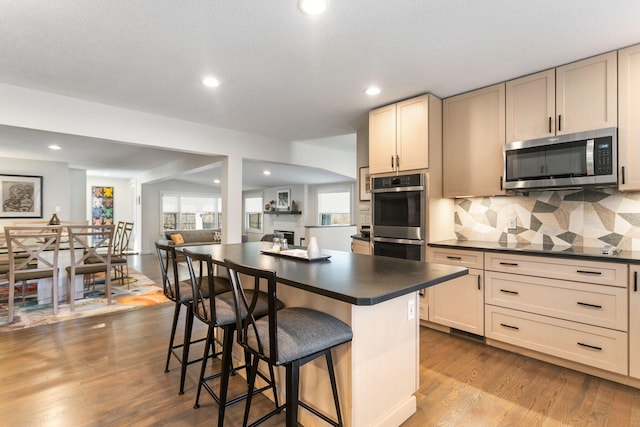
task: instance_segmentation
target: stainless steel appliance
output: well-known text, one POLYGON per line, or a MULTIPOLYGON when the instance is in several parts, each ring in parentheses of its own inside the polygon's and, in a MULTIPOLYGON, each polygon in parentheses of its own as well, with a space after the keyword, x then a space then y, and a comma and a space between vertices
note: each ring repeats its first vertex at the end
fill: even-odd
POLYGON ((542 189, 549 188, 571 188, 587 186, 617 186, 617 128, 607 128, 598 130, 504 144, 504 187, 508 190, 542 189))
POLYGON ((373 254, 415 260, 425 260, 425 236, 424 232, 425 216, 425 175, 421 173, 386 177, 373 177, 372 182, 372 222, 371 232, 373 243, 373 254))

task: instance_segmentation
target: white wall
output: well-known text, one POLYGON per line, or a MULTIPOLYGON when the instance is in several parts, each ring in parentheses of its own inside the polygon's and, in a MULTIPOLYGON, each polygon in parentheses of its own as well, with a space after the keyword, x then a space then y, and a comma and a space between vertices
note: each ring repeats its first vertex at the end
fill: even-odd
MULTIPOLYGON (((0 157, 0 171, 4 174, 43 176, 42 191, 42 211, 44 219, 49 219, 55 211, 56 207, 60 207, 59 218, 65 220, 70 218, 70 201, 69 170, 66 163, 57 162, 33 161, 0 157)), ((0 227, 10 225, 17 219, 0 219, 0 227)))
POLYGON ((81 169, 69 169, 69 176, 70 180, 69 184, 70 192, 69 220, 83 220, 87 219, 86 214, 86 209, 87 201, 89 198, 89 194, 85 191, 87 187, 86 180, 86 171, 81 169))
POLYGON ((130 185, 129 180, 105 177, 88 176, 86 180, 85 194, 87 194, 87 198, 85 206, 85 217, 82 219, 91 219, 92 199, 92 187, 96 186, 109 187, 114 187, 114 219, 114 224, 120 221, 131 222, 135 222, 134 212, 132 210, 132 202, 135 198, 135 194, 130 185))

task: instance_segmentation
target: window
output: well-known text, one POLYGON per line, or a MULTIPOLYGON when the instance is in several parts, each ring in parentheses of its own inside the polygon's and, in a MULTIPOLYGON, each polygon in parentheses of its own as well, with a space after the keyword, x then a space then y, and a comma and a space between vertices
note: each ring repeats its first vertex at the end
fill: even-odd
POLYGON ((318 196, 318 203, 319 225, 346 225, 351 224, 351 191, 348 189, 336 189, 332 190, 327 190, 319 191, 318 196))
POLYGON ((179 195, 167 193, 162 193, 162 200, 163 230, 187 230, 210 229, 217 229, 221 228, 221 219, 222 215, 221 208, 221 197, 212 195, 179 195))
POLYGON ((245 227, 247 231, 254 232, 263 232, 263 200, 262 196, 253 196, 251 197, 246 197, 244 201, 245 219, 245 227))

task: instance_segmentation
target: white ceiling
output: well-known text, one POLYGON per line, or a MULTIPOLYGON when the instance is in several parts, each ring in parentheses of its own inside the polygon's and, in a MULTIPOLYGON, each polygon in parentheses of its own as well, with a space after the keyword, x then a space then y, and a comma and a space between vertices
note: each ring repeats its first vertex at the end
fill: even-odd
MULTIPOLYGON (((134 2, 118 0, 2 0, 0 8, 0 82, 272 137, 286 141, 313 139, 353 133, 366 122, 367 112, 374 107, 429 91, 441 98, 640 42, 640 2, 636 0, 537 0, 533 1, 501 0, 466 1, 460 0, 333 0, 326 15, 311 18, 298 12, 295 1, 138 0, 134 2), (217 89, 206 89, 200 82, 205 75, 215 75, 222 83, 217 89), (373 99, 362 94, 366 85, 378 84, 383 92, 373 99)), ((9 146, 3 143, 10 136, 15 147, 19 132, 6 134, 6 126, 0 134, 0 151, 5 153, 9 146)), ((161 162, 164 152, 146 149, 143 158, 161 162)), ((24 148, 30 148, 34 135, 24 134, 24 148)), ((118 163, 134 156, 117 155, 118 163)), ((101 167, 87 164, 88 169, 101 167)))

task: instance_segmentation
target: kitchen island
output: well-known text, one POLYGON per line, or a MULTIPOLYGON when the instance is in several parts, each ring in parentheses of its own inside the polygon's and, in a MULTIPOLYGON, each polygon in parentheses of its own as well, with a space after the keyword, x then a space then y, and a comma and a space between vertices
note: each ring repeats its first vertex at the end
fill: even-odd
MULTIPOLYGON (((418 290, 468 274, 466 268, 322 249, 322 254, 331 257, 325 261, 308 261, 261 253, 272 246, 265 242, 250 243, 186 247, 191 251, 211 254, 216 264, 222 264, 225 258, 254 267, 276 270, 278 283, 285 285, 278 287, 278 297, 287 306, 303 306, 318 309, 339 318, 353 329, 353 339, 351 343, 337 347, 334 351, 334 361, 345 426, 367 427, 378 426, 398 426, 416 411, 415 393, 419 385, 419 347, 418 290)), ((326 366, 321 358, 301 368, 300 397, 333 417, 334 412, 326 366)), ((307 427, 324 424, 309 412, 300 410, 299 422, 307 427)), ((281 385, 285 375, 283 370, 276 373, 277 380, 281 385)), ((237 352, 238 360, 243 356, 237 352)))

